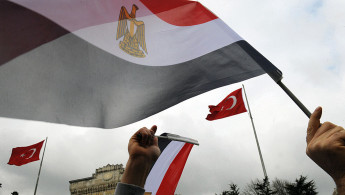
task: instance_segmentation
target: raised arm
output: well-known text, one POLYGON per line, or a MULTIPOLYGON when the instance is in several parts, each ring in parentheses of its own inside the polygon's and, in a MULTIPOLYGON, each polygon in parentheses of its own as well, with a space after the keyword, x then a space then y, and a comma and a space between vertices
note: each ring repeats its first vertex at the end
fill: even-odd
POLYGON ((306 152, 309 157, 318 165, 331 176, 336 184, 337 188, 338 194, 345 195, 345 131, 343 127, 327 122, 321 124, 320 120, 322 113, 322 108, 318 107, 313 113, 310 118, 307 131, 307 147, 306 152))
POLYGON ((158 146, 158 138, 154 136, 157 130, 157 126, 153 126, 150 130, 145 127, 140 129, 130 138, 128 145, 129 158, 127 162, 124 174, 121 179, 121 183, 118 184, 115 195, 124 195, 122 194, 131 195, 144 194, 144 186, 148 175, 152 167, 158 158, 160 154, 160 150, 158 146))

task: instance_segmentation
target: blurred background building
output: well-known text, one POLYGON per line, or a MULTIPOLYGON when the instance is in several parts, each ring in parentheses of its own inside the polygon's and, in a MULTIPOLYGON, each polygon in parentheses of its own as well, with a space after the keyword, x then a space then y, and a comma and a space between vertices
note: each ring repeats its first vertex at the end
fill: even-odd
POLYGON ((122 164, 111 165, 109 164, 105 166, 97 169, 96 168, 96 172, 90 177, 78 179, 70 181, 69 180, 70 186, 70 191, 71 195, 114 195, 117 183, 121 181, 121 178, 124 172, 124 169, 122 164))

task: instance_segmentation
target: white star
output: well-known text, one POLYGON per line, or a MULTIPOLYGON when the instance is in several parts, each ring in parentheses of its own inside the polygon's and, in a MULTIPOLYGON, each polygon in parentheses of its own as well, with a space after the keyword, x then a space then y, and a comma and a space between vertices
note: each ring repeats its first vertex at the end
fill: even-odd
POLYGON ((20 157, 24 157, 25 155, 25 154, 24 152, 21 156, 20 154, 20 157))

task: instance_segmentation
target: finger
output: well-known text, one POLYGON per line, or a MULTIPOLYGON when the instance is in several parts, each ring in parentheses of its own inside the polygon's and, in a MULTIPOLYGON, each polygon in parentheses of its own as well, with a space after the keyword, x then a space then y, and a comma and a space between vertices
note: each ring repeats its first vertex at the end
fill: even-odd
POLYGON ((141 128, 135 133, 134 134, 131 138, 132 139, 137 140, 135 141, 141 142, 141 141, 143 137, 143 136, 142 132, 144 128, 145 127, 141 128))
POLYGON ((139 132, 133 136, 136 141, 141 142, 142 138, 142 134, 139 132))
MULTIPOLYGON (((151 130, 147 129, 146 128, 148 135, 145 145, 146 143, 146 146, 149 146, 153 144, 153 141, 155 137, 154 134, 155 132, 151 129, 153 128, 149 129, 151 130)), ((153 130, 156 130, 156 126, 155 129, 153 130)))
POLYGON ((150 145, 155 144, 154 141, 155 137, 158 144, 158 137, 157 139, 154 135, 157 130, 157 126, 155 125, 153 126, 152 126, 150 130, 145 127, 144 127, 140 129, 135 133, 133 137, 140 143, 143 145, 150 145))
POLYGON ((134 133, 132 137, 130 139, 137 142, 141 142, 142 138, 142 136, 141 129, 140 129, 135 133, 134 133))
POLYGON ((343 127, 339 126, 336 126, 336 124, 333 128, 328 131, 324 133, 326 138, 328 138, 332 137, 336 139, 340 138, 341 140, 342 138, 341 136, 345 134, 345 131, 343 127))
POLYGON ((152 144, 154 145, 158 145, 158 138, 155 136, 154 136, 157 130, 157 126, 155 125, 154 124, 151 128, 152 133, 153 131, 153 135, 152 144))
POLYGON ((153 131, 154 135, 155 134, 157 130, 157 126, 155 125, 153 125, 150 130, 153 131))
POLYGON ((150 131, 151 137, 150 137, 148 145, 152 145, 154 140, 156 129, 157 131, 157 126, 155 125, 151 127, 149 131, 150 131))
POLYGON ((307 143, 311 142, 310 141, 314 136, 317 130, 320 126, 320 120, 322 113, 322 109, 319 105, 319 107, 317 107, 310 117, 309 124, 308 122, 307 135, 307 143))
POLYGON ((338 133, 338 139, 342 141, 343 142, 341 142, 343 147, 345 147, 345 131, 343 127, 343 130, 339 132, 338 133))
POLYGON ((329 137, 327 136, 332 133, 333 129, 334 129, 338 126, 330 122, 326 122, 322 124, 317 131, 316 133, 315 131, 314 137, 318 137, 322 135, 325 135, 325 137, 329 137))
POLYGON ((142 135, 140 140, 137 141, 143 145, 146 145, 151 134, 150 134, 149 130, 145 127, 144 127, 139 130, 141 135, 142 135))
POLYGON ((152 143, 152 139, 153 137, 150 130, 147 129, 147 138, 145 144, 145 146, 150 146, 152 143))

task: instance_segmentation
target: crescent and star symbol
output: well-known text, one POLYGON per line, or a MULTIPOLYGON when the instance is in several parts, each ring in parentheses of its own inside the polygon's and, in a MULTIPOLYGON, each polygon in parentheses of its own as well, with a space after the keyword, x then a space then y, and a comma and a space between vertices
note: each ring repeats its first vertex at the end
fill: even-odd
MULTIPOLYGON (((227 98, 227 100, 232 99, 233 99, 233 103, 231 107, 226 109, 226 110, 230 110, 235 107, 237 102, 237 98, 235 96, 231 96, 227 98)), ((224 105, 221 110, 222 112, 224 107, 224 105)))
POLYGON ((32 150, 33 151, 31 155, 27 158, 25 159, 29 159, 32 158, 36 151, 36 148, 33 148, 24 153, 19 156, 23 158, 27 155, 24 155, 32 150))
POLYGON ((225 110, 230 110, 231 109, 235 106, 237 102, 237 98, 234 96, 229 96, 231 97, 227 98, 228 99, 232 98, 233 99, 233 103, 231 107, 225 110))

